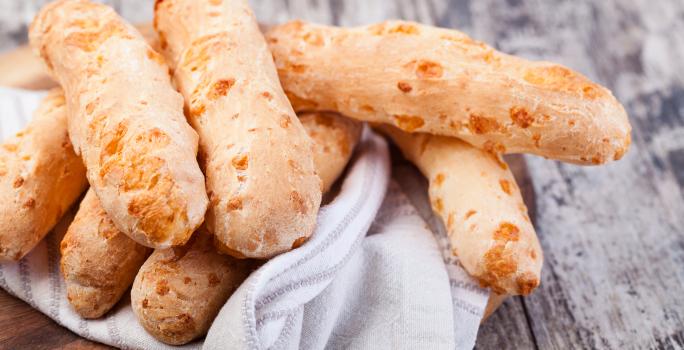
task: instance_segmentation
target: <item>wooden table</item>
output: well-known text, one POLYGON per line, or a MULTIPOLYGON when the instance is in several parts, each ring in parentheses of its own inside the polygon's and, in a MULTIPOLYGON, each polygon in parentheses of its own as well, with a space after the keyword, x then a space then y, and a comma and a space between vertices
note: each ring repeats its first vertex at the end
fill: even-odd
MULTIPOLYGON (((274 23, 297 17, 317 22, 344 25, 364 24, 390 18, 401 18, 460 29, 507 52, 535 59, 545 59, 563 63, 610 87, 627 108, 634 128, 632 149, 622 161, 602 167, 580 167, 526 156, 537 204, 536 223, 545 255, 542 285, 531 297, 510 299, 481 327, 477 348, 544 349, 594 348, 606 349, 684 348, 684 126, 684 2, 680 0, 417 0, 252 0, 255 11, 261 21, 274 23)), ((16 299, 0 292, 0 348, 87 348, 100 346, 79 339, 16 299)), ((34 2, 6 0, 0 3, 0 50, 12 48, 26 40, 26 21, 34 11, 34 2)), ((152 15, 149 1, 119 0, 108 2, 133 22, 148 21, 152 15)))

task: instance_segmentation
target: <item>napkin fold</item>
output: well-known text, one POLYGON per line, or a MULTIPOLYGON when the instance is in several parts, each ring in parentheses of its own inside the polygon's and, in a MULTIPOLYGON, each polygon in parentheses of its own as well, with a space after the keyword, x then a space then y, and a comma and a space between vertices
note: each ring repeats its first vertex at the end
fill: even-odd
MULTIPOLYGON (((181 347, 168 346, 150 337, 138 323, 132 311, 128 295, 100 320, 83 320, 72 310, 66 298, 64 282, 59 270, 59 244, 74 212, 65 217, 57 226, 32 252, 18 263, 0 263, 0 287, 21 299, 70 330, 88 339, 125 349, 323 349, 472 349, 489 294, 469 277, 451 254, 442 222, 432 213, 428 200, 425 181, 414 168, 401 163, 392 169, 386 141, 366 129, 337 196, 320 210, 316 231, 309 241, 301 247, 270 260, 251 275, 226 302, 205 338, 181 347)), ((0 134, 4 140, 26 124, 45 92, 0 88, 0 134)))

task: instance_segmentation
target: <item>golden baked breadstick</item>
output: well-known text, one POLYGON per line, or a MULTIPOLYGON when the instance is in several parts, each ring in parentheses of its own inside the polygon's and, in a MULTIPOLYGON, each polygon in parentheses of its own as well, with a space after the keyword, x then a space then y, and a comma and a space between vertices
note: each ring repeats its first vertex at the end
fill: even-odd
POLYGON ((235 257, 267 258, 291 249, 312 234, 321 197, 320 182, 315 173, 310 147, 311 143, 282 90, 271 55, 246 0, 217 1, 168 0, 157 2, 155 8, 155 27, 166 56, 174 68, 174 80, 185 98, 189 121, 200 135, 200 152, 210 200, 207 222, 207 229, 215 234, 219 248, 235 257))
POLYGON ((363 124, 359 122, 345 117, 336 113, 328 112, 305 112, 298 115, 299 119, 313 142, 313 156, 316 172, 321 179, 322 189, 323 193, 327 192, 344 170, 349 160, 356 145, 360 139, 363 128, 363 124))
MULTIPOLYGON (((90 190, 82 201, 77 215, 64 238, 61 247, 61 265, 67 291, 67 298, 78 314, 86 318, 96 318, 101 316, 114 306, 132 283, 141 266, 152 250, 138 244, 119 231, 103 210, 94 192, 90 190)), ((314 159, 325 186, 329 187, 337 178, 345 167, 360 136, 361 124, 334 113, 308 113, 300 117, 304 126, 314 141, 314 159)), ((66 119, 63 126, 66 130, 66 119)))
POLYGON ((64 88, 67 101, 69 135, 76 151, 81 155, 86 166, 88 179, 106 212, 120 230, 142 244, 152 247, 166 247, 185 243, 192 233, 203 221, 208 202, 203 177, 196 159, 198 136, 186 122, 182 108, 182 97, 173 88, 168 76, 168 69, 160 55, 153 51, 135 29, 126 23, 110 7, 86 1, 66 0, 52 3, 44 7, 30 26, 30 45, 40 54, 52 75, 64 88))
POLYGON ((232 293, 238 287, 251 271, 251 261, 236 259, 227 255, 219 254, 213 245, 212 235, 202 227, 193 236, 186 246, 155 250, 141 268, 134 281, 131 293, 131 303, 133 310, 142 326, 155 338, 166 343, 177 345, 186 343, 206 333, 217 313, 232 293))
POLYGON ((558 160, 583 164, 600 164, 613 159, 619 159, 628 150, 631 129, 624 109, 608 90, 566 67, 546 62, 535 62, 503 54, 454 30, 436 28, 411 22, 390 21, 359 28, 339 28, 295 21, 272 28, 266 35, 284 88, 296 110, 334 110, 356 119, 391 124, 409 132, 422 132, 458 137, 477 147, 500 153, 527 152, 558 160))
POLYGON ((501 306, 510 295, 504 294, 498 294, 493 291, 490 295, 484 311, 481 323, 485 321, 501 306))
MULTIPOLYGON (((237 260, 225 255, 215 253, 210 246, 210 237, 206 234, 195 234, 199 237, 187 246, 155 251, 139 272, 131 292, 132 306, 137 317, 150 334, 159 340, 171 344, 181 344, 186 343, 206 333, 212 321, 232 292, 240 283, 250 269, 250 265, 243 265, 237 260), (200 282, 194 282, 199 274, 200 282), (179 296, 192 296, 187 298, 179 296)), ((321 176, 324 188, 329 189, 344 168, 360 135, 360 123, 349 121, 334 113, 310 113, 299 117, 314 141, 314 157, 317 170, 321 176)))
POLYGON ((86 194, 73 221, 61 243, 61 268, 65 282, 68 300, 78 314, 85 318, 96 318, 101 316, 114 306, 132 283, 140 267, 152 250, 137 243, 119 231, 103 210, 92 188, 86 194))
POLYGON ((433 210, 443 219, 453 251, 467 272, 485 286, 500 294, 526 295, 539 285, 543 256, 535 231, 527 214, 527 210, 513 176, 504 162, 497 156, 475 148, 457 139, 420 133, 408 134, 386 124, 377 128, 390 137, 401 150, 405 157, 414 163, 429 181, 429 195, 433 210))
POLYGON ((28 126, 0 146, 0 233, 0 261, 19 260, 29 252, 53 227, 72 204, 86 188, 85 169, 80 159, 73 151, 67 134, 65 101, 61 91, 53 90, 41 103, 28 126))

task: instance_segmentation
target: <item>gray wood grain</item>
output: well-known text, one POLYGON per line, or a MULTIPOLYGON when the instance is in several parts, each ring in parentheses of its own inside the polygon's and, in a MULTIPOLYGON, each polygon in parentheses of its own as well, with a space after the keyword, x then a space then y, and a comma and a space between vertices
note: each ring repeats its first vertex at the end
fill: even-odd
MULTIPOLYGON (((369 0, 252 0, 255 11, 260 21, 274 23, 293 18, 343 25, 357 25, 393 18, 401 18, 460 29, 507 52, 530 58, 561 62, 610 87, 626 107, 634 127, 632 149, 621 162, 602 167, 579 167, 526 156, 537 204, 535 219, 546 257, 541 288, 530 297, 510 299, 481 329, 477 347, 481 349, 506 348, 564 349, 571 348, 628 349, 655 348, 684 349, 684 75, 684 2, 677 0, 369 0)), ((0 52, 25 42, 26 24, 43 1, 0 0, 0 52)), ((110 0, 111 4, 132 22, 149 20, 151 13, 150 1, 128 0, 110 0)))

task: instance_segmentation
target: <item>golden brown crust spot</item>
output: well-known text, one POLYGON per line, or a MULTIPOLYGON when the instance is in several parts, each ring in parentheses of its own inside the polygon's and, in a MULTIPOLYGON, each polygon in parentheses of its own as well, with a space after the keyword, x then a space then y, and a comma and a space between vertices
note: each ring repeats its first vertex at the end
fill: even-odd
POLYGON ((468 219, 477 213, 477 212, 478 211, 470 209, 472 210, 470 210, 465 214, 464 219, 466 220, 468 219))
POLYGON ((432 205, 434 209, 436 212, 441 214, 441 213, 443 210, 443 202, 441 198, 437 198, 433 201, 432 205))
POLYGON ((494 233, 493 238, 498 241, 503 242, 515 242, 519 240, 520 236, 520 232, 519 228, 515 225, 511 223, 507 222, 502 222, 494 233))
POLYGON ((222 96, 226 96, 231 87, 235 84, 235 79, 222 79, 215 82, 212 87, 207 94, 207 98, 210 100, 215 100, 222 96))
POLYGON ((368 105, 363 105, 360 107, 362 111, 369 113, 374 113, 375 111, 375 110, 372 106, 368 105))
POLYGON ((207 277, 209 287, 214 287, 220 283, 221 281, 217 274, 213 273, 209 273, 207 277))
POLYGON ((159 331, 166 337, 173 339, 173 338, 182 337, 189 333, 195 332, 196 327, 195 322, 192 317, 188 313, 183 313, 175 316, 175 322, 171 320, 164 320, 163 324, 159 327, 159 331))
POLYGON ((415 72, 416 76, 420 79, 429 79, 438 78, 442 77, 443 73, 443 67, 438 63, 433 61, 425 60, 419 60, 416 64, 415 72))
POLYGON ((194 117, 198 117, 202 115, 206 110, 206 107, 202 104, 197 104, 193 106, 190 111, 190 115, 194 117))
POLYGON ((530 84, 561 92, 567 92, 576 94, 588 99, 594 99, 603 97, 603 91, 593 83, 585 77, 565 67, 557 65, 545 66, 536 66, 525 71, 523 79, 530 84))
POLYGON ((386 23, 376 23, 378 24, 371 25, 367 27, 367 29, 371 34, 372 35, 378 36, 383 34, 385 31, 385 29, 386 23))
POLYGON ((437 186, 441 186, 445 179, 445 175, 442 173, 438 173, 435 177, 433 181, 433 183, 437 186))
POLYGON ((295 73, 299 73, 299 74, 303 73, 307 70, 308 66, 301 64, 296 64, 291 62, 287 62, 284 68, 286 70, 288 70, 295 73))
POLYGON ((70 46, 74 46, 86 52, 92 52, 96 50, 105 42, 113 36, 118 36, 124 38, 130 38, 130 35, 126 34, 126 28, 121 24, 115 21, 109 21, 101 29, 93 28, 93 31, 75 31, 67 35, 65 39, 65 45, 70 46))
POLYGON ((412 132, 420 128, 425 124, 424 120, 420 116, 404 115, 394 115, 395 121, 397 126, 401 129, 407 132, 412 132))
POLYGON ((518 292, 524 296, 528 295, 538 286, 540 282, 538 278, 532 273, 528 272, 520 276, 516 279, 516 283, 518 287, 518 292))
POLYGON ((233 167, 237 170, 238 170, 242 171, 247 170, 249 163, 248 155, 246 154, 241 154, 234 157, 231 162, 233 167))
POLYGON ((484 134, 495 131, 499 131, 501 128, 501 126, 495 119, 482 116, 478 114, 471 114, 469 118, 468 129, 469 127, 470 131, 476 134, 484 134))
POLYGON ((511 189, 511 185, 509 181, 504 179, 500 179, 499 183, 503 192, 509 195, 513 194, 512 193, 511 189))
POLYGON ((21 187, 24 183, 25 181, 23 177, 19 176, 18 176, 14 179, 13 184, 13 188, 17 188, 21 187))
POLYGON ((36 202, 34 198, 29 198, 22 206, 23 208, 30 209, 34 208, 36 204, 36 202))
POLYGON ((264 238, 263 240, 266 246, 274 246, 278 244, 278 238, 277 233, 275 229, 269 228, 271 229, 267 229, 264 233, 264 238))
POLYGON ((528 128, 534 122, 534 118, 526 109, 522 107, 517 106, 510 108, 509 113, 510 117, 514 123, 518 126, 522 128, 528 128))
POLYGON ((288 128, 291 123, 291 118, 290 116, 286 114, 282 114, 280 117, 279 124, 282 128, 288 128))
POLYGON ((539 134, 533 134, 532 137, 532 139, 534 142, 535 147, 540 147, 540 143, 541 135, 539 134))
POLYGON ((401 91, 405 93, 408 93, 412 91, 412 87, 409 83, 401 81, 397 83, 397 88, 401 91))
POLYGON ((162 279, 157 282, 155 290, 158 295, 162 296, 166 295, 169 291, 170 289, 168 285, 168 281, 166 279, 162 279))
POLYGON ((418 27, 412 24, 408 23, 400 23, 390 28, 385 32, 388 34, 398 34, 413 35, 417 35, 420 33, 418 27))
POLYGON ((517 263, 509 253, 505 251, 505 244, 499 242, 487 251, 484 256, 484 260, 485 268, 487 272, 478 278, 483 287, 491 287, 495 292, 500 293, 504 291, 499 285, 500 280, 508 277, 517 271, 517 263))
POLYGON ((243 206, 242 199, 238 197, 234 197, 229 200, 227 206, 227 210, 230 211, 239 210, 243 209, 243 206))
POLYGON ((315 32, 306 32, 302 37, 303 40, 309 44, 316 46, 322 46, 324 45, 324 41, 323 37, 319 34, 315 32))
POLYGON ((308 211, 306 204, 300 193, 296 191, 292 191, 290 194, 290 201, 292 202, 293 208, 297 213, 304 215, 306 215, 308 211))

